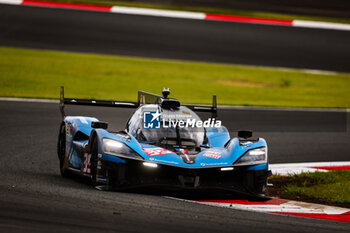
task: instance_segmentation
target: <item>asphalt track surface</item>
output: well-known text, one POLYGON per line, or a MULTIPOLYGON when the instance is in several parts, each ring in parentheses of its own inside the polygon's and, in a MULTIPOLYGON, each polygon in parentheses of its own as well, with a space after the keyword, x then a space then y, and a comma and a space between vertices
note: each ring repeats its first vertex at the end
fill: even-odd
MULTIPOLYGON (((93 189, 86 181, 79 179, 64 179, 60 177, 56 152, 57 134, 60 118, 57 104, 12 102, 0 101, 1 130, 0 135, 0 232, 174 232, 349 232, 350 226, 346 223, 258 213, 214 207, 190 203, 164 197, 168 196, 199 199, 204 197, 185 193, 179 194, 146 190, 135 192, 103 192, 93 189)), ((348 32, 302 29, 282 27, 158 18, 75 11, 0 5, 0 45, 85 52, 232 63, 348 71, 349 49, 347 42, 350 36, 348 32)), ((239 128, 247 128, 259 131, 254 135, 264 137, 269 143, 270 163, 349 160, 349 117, 345 111, 325 113, 321 112, 303 112, 252 110, 221 110, 219 115, 233 133, 239 128)), ((100 120, 109 121, 111 129, 122 129, 133 110, 77 107, 69 107, 66 112, 73 115, 97 116, 100 120)))
MULTIPOLYGON (((350 232, 350 225, 346 223, 251 212, 207 206, 163 197, 168 196, 187 198, 188 194, 192 199, 209 198, 193 194, 181 193, 154 192, 150 189, 136 192, 104 192, 95 190, 86 181, 79 179, 65 179, 60 177, 56 152, 56 142, 60 119, 58 105, 50 103, 31 103, 0 101, 0 149, 0 232, 7 232, 155 232, 269 232, 319 232, 350 232)), ((236 123, 245 126, 247 119, 252 120, 250 128, 260 129, 259 135, 265 137, 270 146, 270 162, 329 161, 348 160, 349 150, 349 129, 342 131, 336 124, 334 133, 329 126, 325 132, 318 131, 308 132, 290 132, 290 124, 294 124, 297 129, 306 127, 305 122, 299 122, 305 117, 297 117, 303 115, 308 118, 308 112, 272 111, 270 115, 273 121, 262 121, 251 119, 252 113, 258 118, 267 117, 267 111, 257 110, 219 110, 222 120, 234 115, 236 123), (277 119, 281 127, 286 120, 282 118, 298 118, 298 120, 286 123, 285 132, 267 131, 277 119), (278 144, 287 147, 282 149, 278 144)), ((110 129, 122 129, 134 109, 115 109, 98 107, 70 106, 66 108, 67 114, 95 116, 102 120, 110 122, 110 129)), ((336 121, 343 117, 343 112, 340 116, 331 114, 329 122, 336 121)), ((315 119, 320 125, 326 122, 315 119)))
POLYGON ((0 5, 0 45, 82 52, 172 59, 267 66, 325 70, 345 72, 350 72, 350 31, 345 31, 310 29, 290 27, 224 22, 163 18, 155 17, 66 10, 21 6, 0 5))

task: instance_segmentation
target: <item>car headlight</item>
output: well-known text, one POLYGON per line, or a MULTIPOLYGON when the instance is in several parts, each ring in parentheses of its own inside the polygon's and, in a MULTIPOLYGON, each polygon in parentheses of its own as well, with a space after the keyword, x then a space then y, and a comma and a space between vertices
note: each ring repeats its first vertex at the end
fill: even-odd
POLYGON ((142 159, 142 157, 125 144, 119 141, 111 139, 104 138, 103 141, 103 149, 104 153, 106 153, 122 157, 133 158, 138 159, 142 159))
POLYGON ((265 147, 261 147, 263 148, 252 149, 246 152, 235 164, 236 165, 254 165, 258 164, 267 163, 267 151, 265 147))

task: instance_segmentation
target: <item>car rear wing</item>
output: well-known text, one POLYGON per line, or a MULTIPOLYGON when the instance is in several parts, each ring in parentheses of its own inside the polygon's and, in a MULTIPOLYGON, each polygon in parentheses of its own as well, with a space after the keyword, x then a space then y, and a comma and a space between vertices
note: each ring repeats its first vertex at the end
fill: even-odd
MULTIPOLYGON (((64 88, 65 87, 61 86, 60 93, 60 104, 59 104, 62 117, 65 117, 65 113, 64 106, 67 105, 75 105, 98 106, 108 107, 131 108, 137 108, 144 104, 157 104, 161 102, 160 100, 165 97, 142 91, 138 91, 138 102, 123 102, 115 101, 95 100, 87 99, 65 98, 64 95, 64 88)), ((212 106, 188 105, 183 105, 194 111, 201 112, 208 112, 212 113, 212 118, 217 118, 217 102, 216 95, 213 95, 213 102, 212 106)))
POLYGON ((66 98, 64 96, 64 88, 65 87, 61 86, 60 93, 60 109, 62 117, 66 116, 65 115, 64 105, 79 105, 96 106, 111 107, 130 108, 136 108, 139 106, 138 103, 132 102, 124 102, 112 101, 96 100, 86 99, 66 98))

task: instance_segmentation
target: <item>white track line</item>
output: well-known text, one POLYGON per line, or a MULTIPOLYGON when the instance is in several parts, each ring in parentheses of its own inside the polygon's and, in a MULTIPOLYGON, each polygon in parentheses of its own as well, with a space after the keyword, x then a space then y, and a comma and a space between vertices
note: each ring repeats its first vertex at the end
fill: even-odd
POLYGON ((17 5, 21 5, 23 1, 21 0, 0 0, 0 3, 3 4, 17 5))
POLYGON ((322 167, 343 166, 350 166, 350 162, 348 161, 344 161, 342 162, 321 162, 301 163, 287 163, 273 164, 269 164, 269 168, 272 172, 272 174, 277 175, 288 175, 299 174, 303 172, 312 172, 319 171, 324 172, 329 170, 319 169, 314 167, 322 167))
POLYGON ((249 204, 249 202, 246 204, 235 204, 235 200, 233 200, 233 203, 223 203, 219 201, 218 202, 212 201, 203 201, 189 200, 167 196, 162 196, 168 199, 187 202, 218 207, 235 209, 242 210, 257 212, 274 213, 302 213, 319 214, 336 215, 340 215, 346 213, 350 211, 350 209, 346 208, 325 205, 312 203, 279 199, 274 200, 284 200, 279 204, 269 204, 267 200, 267 202, 261 202, 261 204, 249 204))
POLYGON ((128 14, 136 15, 151 16, 163 17, 178 18, 191 19, 204 20, 207 14, 203 13, 190 12, 182 11, 162 10, 155 9, 137 8, 131 7, 127 7, 113 6, 111 9, 112 14, 113 13, 128 14))
POLYGON ((301 69, 301 71, 304 71, 306 73, 320 75, 336 75, 337 73, 338 72, 330 71, 323 70, 309 69, 301 69))
POLYGON ((213 206, 229 208, 235 209, 252 211, 257 212, 262 212, 285 213, 302 213, 336 215, 347 213, 350 209, 343 208, 317 204, 300 202, 296 201, 287 201, 286 203, 278 204, 264 204, 262 201, 262 204, 235 204, 215 202, 196 202, 198 203, 213 206))
POLYGON ((318 29, 324 29, 337 30, 350 31, 350 25, 348 24, 335 23, 323 22, 312 21, 298 20, 293 20, 292 26, 297 27, 313 28, 318 29))

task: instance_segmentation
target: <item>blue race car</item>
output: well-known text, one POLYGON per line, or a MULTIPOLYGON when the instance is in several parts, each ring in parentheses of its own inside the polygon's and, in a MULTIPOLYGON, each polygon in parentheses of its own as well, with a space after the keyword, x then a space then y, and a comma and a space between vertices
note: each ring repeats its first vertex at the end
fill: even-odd
POLYGON ((61 86, 60 108, 63 120, 60 126, 57 149, 61 175, 65 177, 75 173, 91 178, 93 185, 102 190, 157 186, 168 188, 193 189, 223 189, 252 194, 262 194, 266 191, 267 179, 272 173, 268 170, 268 153, 266 141, 261 138, 252 138, 252 131, 238 131, 238 137, 230 138, 229 132, 217 117, 216 95, 213 95, 213 106, 183 105, 176 99, 167 97, 170 93, 168 89, 164 89, 161 96, 141 91, 138 92, 138 102, 122 102, 64 98, 64 90, 61 86), (108 124, 92 117, 65 116, 64 104, 80 105, 137 108, 127 123, 126 129, 116 132, 107 130, 108 124), (211 117, 203 121, 194 111, 211 113, 211 117))

